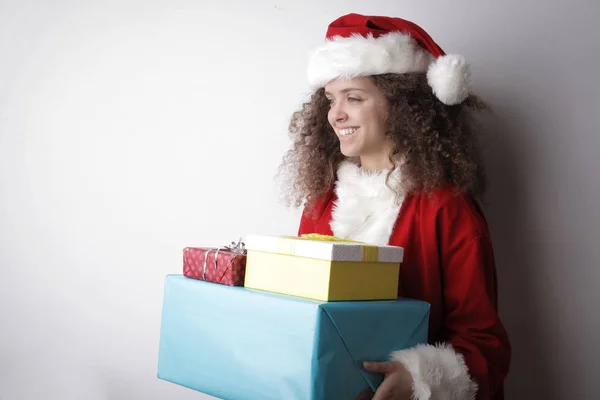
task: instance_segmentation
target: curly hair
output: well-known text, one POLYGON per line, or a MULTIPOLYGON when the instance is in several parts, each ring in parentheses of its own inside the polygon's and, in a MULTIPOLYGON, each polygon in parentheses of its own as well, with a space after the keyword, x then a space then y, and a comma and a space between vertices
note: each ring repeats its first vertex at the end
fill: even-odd
MULTIPOLYGON (((460 192, 468 192, 477 198, 486 191, 486 176, 480 154, 479 139, 471 111, 486 109, 486 105, 473 94, 459 105, 448 106, 438 100, 428 84, 426 75, 421 73, 407 74, 389 74, 370 76, 374 83, 383 93, 388 103, 388 136, 393 140, 394 146, 390 159, 394 165, 388 176, 397 168, 401 168, 402 180, 399 187, 391 188, 408 194, 420 191, 428 193, 441 185, 450 185, 460 192)), ((284 192, 287 203, 298 207, 305 202, 310 203, 331 189, 335 181, 337 168, 346 157, 341 153, 338 140, 328 120, 329 102, 322 88, 314 92, 309 99, 292 116, 289 127, 292 145, 284 157, 278 173, 286 178, 284 192)))

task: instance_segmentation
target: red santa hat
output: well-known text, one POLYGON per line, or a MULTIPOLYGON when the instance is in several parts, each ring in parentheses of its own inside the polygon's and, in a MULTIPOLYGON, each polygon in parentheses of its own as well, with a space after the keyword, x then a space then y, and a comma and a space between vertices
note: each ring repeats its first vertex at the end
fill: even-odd
POLYGON ((307 72, 309 85, 314 89, 322 87, 327 83, 337 78, 352 78, 363 76, 391 73, 401 74, 415 72, 426 73, 428 82, 438 99, 448 105, 459 104, 468 97, 470 81, 469 66, 461 55, 446 55, 424 30, 412 22, 398 18, 378 16, 366 16, 352 13, 338 18, 329 25, 326 35, 326 43, 314 51, 309 61, 307 72))

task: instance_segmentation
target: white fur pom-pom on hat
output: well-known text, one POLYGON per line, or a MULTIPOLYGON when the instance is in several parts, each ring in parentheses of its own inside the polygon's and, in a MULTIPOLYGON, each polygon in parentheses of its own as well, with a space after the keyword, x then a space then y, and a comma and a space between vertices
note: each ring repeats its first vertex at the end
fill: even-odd
POLYGON ((446 55, 438 58, 430 65, 427 74, 428 82, 436 96, 445 104, 450 105, 455 105, 461 103, 469 96, 470 82, 470 70, 465 58, 459 55, 446 55))
POLYGON ((353 13, 338 18, 329 25, 326 35, 326 43, 315 50, 310 58, 307 73, 309 85, 313 89, 317 89, 338 78, 350 78, 391 73, 399 74, 412 73, 424 73, 433 92, 440 101, 448 105, 455 105, 464 101, 469 96, 470 82, 469 67, 464 58, 458 55, 447 55, 422 28, 412 22, 399 18, 376 16, 367 16, 353 13))

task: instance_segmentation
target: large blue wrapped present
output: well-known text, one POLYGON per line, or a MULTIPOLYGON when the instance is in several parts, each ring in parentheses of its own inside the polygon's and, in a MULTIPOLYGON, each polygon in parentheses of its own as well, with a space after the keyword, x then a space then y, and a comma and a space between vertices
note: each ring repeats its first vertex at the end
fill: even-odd
POLYGON ((391 351, 427 342, 429 306, 426 302, 405 299, 369 301, 324 302, 239 287, 233 287, 187 278, 181 275, 167 275, 165 285, 158 363, 158 378, 226 400, 350 400, 369 386, 374 392, 382 380, 382 375, 368 373, 362 367, 362 361, 383 361, 388 359, 391 351))

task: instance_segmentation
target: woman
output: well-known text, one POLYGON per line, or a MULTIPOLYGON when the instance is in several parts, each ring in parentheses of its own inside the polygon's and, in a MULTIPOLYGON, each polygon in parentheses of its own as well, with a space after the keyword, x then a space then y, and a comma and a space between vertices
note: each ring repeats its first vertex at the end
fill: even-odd
POLYGON ((490 234, 483 213, 476 200, 485 191, 485 177, 480 159, 476 133, 471 124, 469 111, 483 106, 468 90, 469 76, 463 57, 445 54, 420 27, 403 19, 350 14, 333 21, 327 30, 327 42, 314 53, 309 62, 308 77, 314 94, 293 117, 290 126, 294 143, 281 166, 291 174, 287 193, 293 204, 304 206, 298 234, 317 233, 372 243, 402 246, 405 251, 398 287, 398 296, 424 300, 431 304, 429 343, 404 350, 390 349, 390 361, 364 363, 364 369, 386 375, 372 399, 466 399, 503 400, 503 382, 508 373, 511 350, 507 334, 497 314, 496 272, 490 234))

